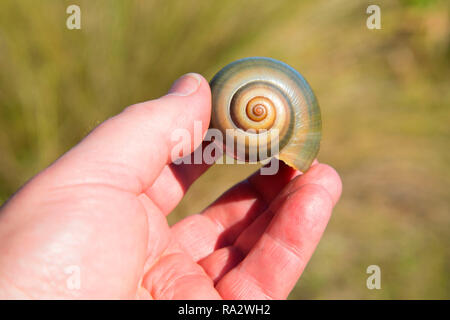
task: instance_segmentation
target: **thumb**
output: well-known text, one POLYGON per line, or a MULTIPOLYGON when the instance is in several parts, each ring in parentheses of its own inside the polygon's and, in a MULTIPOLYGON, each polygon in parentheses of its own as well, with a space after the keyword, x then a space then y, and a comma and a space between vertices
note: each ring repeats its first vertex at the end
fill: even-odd
POLYGON ((135 193, 140 193, 150 187, 165 165, 171 162, 171 150, 178 141, 172 141, 171 133, 178 129, 185 130, 191 139, 182 141, 182 149, 193 151, 201 141, 195 141, 194 136, 194 121, 201 122, 202 138, 209 125, 211 106, 211 95, 208 83, 200 74, 189 73, 178 79, 173 85, 168 94, 158 99, 137 104, 129 107, 119 114, 101 124, 95 129, 83 140, 46 170, 45 179, 60 182, 66 185, 88 183, 111 185, 135 193))

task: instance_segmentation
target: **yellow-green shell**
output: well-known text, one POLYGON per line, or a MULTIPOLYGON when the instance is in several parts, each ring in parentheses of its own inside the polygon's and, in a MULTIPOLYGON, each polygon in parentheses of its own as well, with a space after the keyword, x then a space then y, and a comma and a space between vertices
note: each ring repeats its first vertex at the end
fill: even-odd
MULTIPOLYGON (((299 72, 282 62, 270 58, 260 57, 253 57, 238 60, 227 65, 214 76, 210 83, 212 94, 212 103, 211 128, 215 128, 221 131, 224 137, 224 148, 227 153, 234 158, 246 161, 252 161, 249 151, 250 146, 262 151, 268 151, 268 156, 276 156, 289 165, 301 171, 306 171, 316 157, 320 147, 321 131, 321 118, 320 109, 315 96, 307 82, 299 72), (227 149, 225 142, 228 139, 234 140, 235 148, 230 153, 227 149), (270 145, 278 144, 279 154, 270 154, 270 145), (245 154, 237 154, 238 147, 242 147, 246 150, 245 154), (227 129, 233 129, 231 134, 227 129), (273 133, 278 132, 278 137, 273 133)), ((256 161, 265 160, 258 156, 256 161)))

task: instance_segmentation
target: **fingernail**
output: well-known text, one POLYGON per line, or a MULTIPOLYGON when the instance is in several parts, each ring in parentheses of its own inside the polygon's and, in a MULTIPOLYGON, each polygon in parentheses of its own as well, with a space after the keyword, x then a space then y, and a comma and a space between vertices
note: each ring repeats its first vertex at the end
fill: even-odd
POLYGON ((197 74, 193 73, 189 73, 182 76, 177 80, 174 83, 169 91, 169 95, 186 96, 190 95, 195 92, 196 92, 199 87, 201 82, 201 77, 197 74))

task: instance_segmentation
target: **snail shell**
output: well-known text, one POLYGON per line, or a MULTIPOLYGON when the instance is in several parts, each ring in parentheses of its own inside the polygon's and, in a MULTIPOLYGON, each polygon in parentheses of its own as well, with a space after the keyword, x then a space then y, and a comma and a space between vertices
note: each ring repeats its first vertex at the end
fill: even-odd
POLYGON ((238 60, 227 65, 214 76, 210 83, 212 94, 212 114, 210 127, 220 130, 224 137, 223 147, 228 154, 236 159, 249 162, 260 161, 272 156, 276 156, 290 166, 305 172, 310 166, 319 151, 321 135, 321 116, 319 106, 310 86, 300 73, 285 63, 270 58, 260 57, 252 57, 238 60), (225 142, 231 139, 233 148, 225 142), (256 157, 251 154, 256 149, 256 157), (274 154, 272 150, 280 151, 274 154))

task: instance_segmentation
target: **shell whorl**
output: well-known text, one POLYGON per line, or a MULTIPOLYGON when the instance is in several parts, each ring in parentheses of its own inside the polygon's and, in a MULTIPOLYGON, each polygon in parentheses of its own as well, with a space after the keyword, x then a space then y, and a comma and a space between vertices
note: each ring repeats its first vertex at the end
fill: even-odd
POLYGON ((284 63, 270 58, 254 57, 235 61, 226 66, 216 74, 210 83, 212 94, 212 105, 211 128, 215 128, 221 131, 225 139, 223 147, 228 154, 236 159, 253 162, 263 160, 268 157, 276 156, 291 166, 299 170, 306 171, 318 153, 321 136, 321 119, 320 110, 316 99, 308 83, 297 71, 284 63), (225 142, 232 140, 233 147, 231 151, 225 142), (279 150, 274 155, 273 150, 279 150), (241 154, 238 150, 244 150, 241 154))

